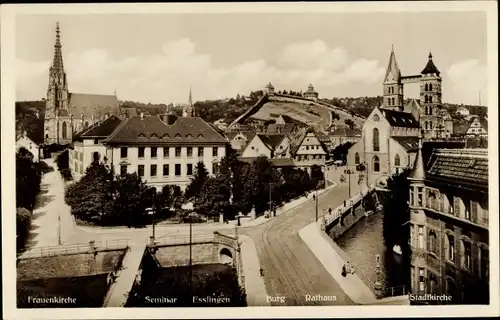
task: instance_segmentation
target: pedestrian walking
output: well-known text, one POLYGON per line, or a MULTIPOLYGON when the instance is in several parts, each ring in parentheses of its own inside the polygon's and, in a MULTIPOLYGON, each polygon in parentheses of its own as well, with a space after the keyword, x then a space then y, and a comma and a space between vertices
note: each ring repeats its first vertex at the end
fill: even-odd
POLYGON ((259 272, 260 270, 260 276, 263 277, 264 276, 264 272, 263 268, 260 268, 259 272))
POLYGON ((329 215, 331 215, 332 209, 330 208, 328 209, 329 215))
POLYGON ((342 273, 341 273, 343 277, 346 277, 347 274, 346 269, 346 265, 344 264, 342 268, 342 273))

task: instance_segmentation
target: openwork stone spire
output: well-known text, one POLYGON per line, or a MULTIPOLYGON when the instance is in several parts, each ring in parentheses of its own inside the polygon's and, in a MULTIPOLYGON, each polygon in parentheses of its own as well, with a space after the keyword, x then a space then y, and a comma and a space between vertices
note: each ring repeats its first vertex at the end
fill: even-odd
POLYGON ((54 55, 53 59, 52 68, 54 70, 63 70, 63 61, 61 48, 60 35, 59 23, 57 21, 56 28, 56 39, 54 47, 54 55))

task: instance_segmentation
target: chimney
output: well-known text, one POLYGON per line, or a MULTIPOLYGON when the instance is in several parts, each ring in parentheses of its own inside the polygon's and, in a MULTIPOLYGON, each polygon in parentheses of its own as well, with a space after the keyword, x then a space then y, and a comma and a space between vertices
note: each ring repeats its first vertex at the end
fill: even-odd
POLYGON ((144 118, 144 114, 142 111, 140 114, 141 120, 145 119, 144 118))

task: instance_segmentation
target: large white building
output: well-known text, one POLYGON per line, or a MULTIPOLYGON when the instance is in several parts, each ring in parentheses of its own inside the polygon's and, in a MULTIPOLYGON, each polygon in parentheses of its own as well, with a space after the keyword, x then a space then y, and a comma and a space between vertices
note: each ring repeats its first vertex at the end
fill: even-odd
POLYGON ((376 107, 368 117, 363 125, 362 136, 348 151, 348 165, 353 166, 364 164, 368 174, 376 179, 380 176, 389 175, 395 173, 399 173, 402 169, 413 165, 418 147, 419 124, 412 114, 407 112, 391 110, 376 107))
POLYGON ((227 142, 225 138, 199 117, 186 117, 178 118, 172 115, 146 116, 143 114, 122 120, 116 117, 109 117, 104 121, 78 134, 74 142, 74 149, 70 153, 70 162, 71 170, 75 179, 79 179, 84 173, 86 168, 97 158, 109 165, 116 174, 137 172, 139 176, 151 186, 155 187, 159 190, 166 184, 179 185, 183 190, 189 184, 197 163, 202 160, 210 174, 214 174, 221 160, 226 154, 226 148, 227 142))

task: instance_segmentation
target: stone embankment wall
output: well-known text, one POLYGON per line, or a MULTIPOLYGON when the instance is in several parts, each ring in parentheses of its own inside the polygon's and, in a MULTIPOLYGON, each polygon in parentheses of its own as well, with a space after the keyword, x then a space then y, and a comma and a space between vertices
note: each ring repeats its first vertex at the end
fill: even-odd
POLYGON ((84 276, 88 275, 106 273, 115 271, 120 267, 126 250, 116 250, 112 251, 97 252, 96 254, 90 253, 73 254, 54 256, 29 258, 23 259, 18 259, 17 264, 17 280, 30 280, 47 278, 84 276))
POLYGON ((358 194, 346 201, 346 205, 337 207, 332 213, 332 215, 327 216, 323 226, 326 233, 335 240, 342 236, 345 232, 354 226, 358 222, 365 217, 365 213, 376 210, 373 208, 365 208, 367 203, 377 203, 375 192, 371 191, 363 194, 358 194), (364 201, 367 197, 371 197, 372 201, 364 201))

